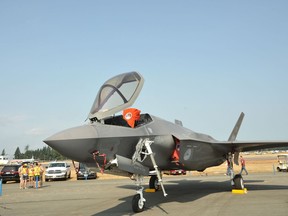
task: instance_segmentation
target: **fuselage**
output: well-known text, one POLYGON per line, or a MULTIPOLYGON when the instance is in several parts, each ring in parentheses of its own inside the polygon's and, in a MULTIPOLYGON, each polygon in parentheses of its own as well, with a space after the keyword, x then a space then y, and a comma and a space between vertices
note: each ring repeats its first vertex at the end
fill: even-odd
MULTIPOLYGON (((135 148, 140 138, 148 138, 154 141, 151 147, 158 166, 161 170, 167 170, 179 168, 190 170, 202 170, 210 166, 215 166, 221 164, 225 159, 223 152, 217 152, 211 147, 210 143, 216 140, 206 134, 200 134, 178 125, 148 114, 142 114, 140 119, 135 128, 131 128, 122 121, 122 116, 117 116, 108 118, 101 122, 95 121, 85 125, 65 130, 46 139, 44 142, 65 156, 73 160, 91 165, 98 165, 103 167, 118 155, 126 158, 131 159, 135 151, 135 148), (171 159, 176 147, 179 155, 177 164, 171 159)), ((141 164, 153 170, 153 166, 150 159, 146 158, 141 164)))

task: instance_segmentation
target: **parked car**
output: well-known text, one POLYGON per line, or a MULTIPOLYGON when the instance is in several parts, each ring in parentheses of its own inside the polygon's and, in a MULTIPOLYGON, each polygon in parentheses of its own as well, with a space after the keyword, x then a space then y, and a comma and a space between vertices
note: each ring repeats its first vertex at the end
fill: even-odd
POLYGON ((278 164, 277 169, 279 172, 283 171, 287 171, 288 173, 288 154, 282 154, 277 156, 278 158, 278 164))
POLYGON ((71 177, 71 172, 70 165, 66 162, 60 162, 56 161, 58 162, 50 162, 46 168, 45 175, 45 181, 53 180, 58 179, 62 179, 66 180, 71 177))
POLYGON ((171 170, 165 171, 162 173, 169 175, 186 175, 186 170, 180 169, 176 169, 178 170, 171 170))
POLYGON ((86 179, 96 179, 97 177, 97 173, 94 171, 93 171, 83 164, 81 163, 80 162, 79 167, 77 174, 77 180, 86 179))
POLYGON ((15 165, 4 165, 4 166, 1 171, 0 174, 0 178, 2 179, 2 183, 4 184, 8 181, 15 181, 19 183, 20 182, 20 178, 18 170, 21 165, 17 165, 19 164, 15 165))

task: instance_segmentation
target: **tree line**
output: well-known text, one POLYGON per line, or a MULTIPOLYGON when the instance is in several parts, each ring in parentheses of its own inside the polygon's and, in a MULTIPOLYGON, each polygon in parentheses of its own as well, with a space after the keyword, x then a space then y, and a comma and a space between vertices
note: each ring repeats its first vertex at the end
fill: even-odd
MULTIPOLYGON (((31 150, 30 151, 29 146, 28 144, 25 148, 23 153, 21 152, 19 147, 17 147, 15 152, 14 155, 14 159, 31 159, 32 157, 36 160, 41 161, 62 160, 66 160, 69 159, 65 157, 50 147, 49 146, 41 148, 43 149, 31 150)), ((2 150, 2 155, 5 155, 5 149, 2 150)))

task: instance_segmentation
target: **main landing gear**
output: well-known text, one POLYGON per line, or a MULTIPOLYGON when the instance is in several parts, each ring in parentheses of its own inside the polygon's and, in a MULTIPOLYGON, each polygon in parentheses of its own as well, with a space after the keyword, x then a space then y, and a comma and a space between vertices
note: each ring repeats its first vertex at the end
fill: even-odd
MULTIPOLYGON (((150 177, 149 186, 150 189, 160 190, 159 189, 161 185, 164 197, 168 196, 167 195, 162 181, 161 174, 156 163, 155 159, 153 155, 153 152, 150 146, 153 142, 148 139, 140 139, 136 147, 136 151, 135 152, 132 160, 136 161, 137 160, 141 162, 145 160, 146 156, 150 156, 153 166, 155 170, 154 172, 155 174, 150 177)), ((136 195, 133 197, 132 202, 132 207, 133 211, 137 213, 143 211, 145 207, 145 203, 146 201, 144 197, 143 196, 143 191, 144 187, 140 185, 143 181, 143 176, 139 174, 135 174, 136 184, 138 188, 136 191, 136 195)))
MULTIPOLYGON (((234 189, 243 190, 244 188, 244 183, 243 178, 241 174, 234 174, 233 163, 233 155, 230 151, 227 156, 227 174, 230 178, 231 184, 232 185, 234 189)), ((234 158, 235 163, 238 165, 238 159, 239 153, 236 152, 234 158), (235 158, 236 156, 236 160, 235 158)))
POLYGON ((150 178, 149 183, 149 188, 151 189, 155 189, 155 191, 158 191, 160 189, 158 177, 156 175, 152 175, 150 178))
POLYGON ((238 174, 234 176, 233 181, 234 185, 233 185, 235 189, 243 190, 244 188, 244 182, 241 174, 238 174))

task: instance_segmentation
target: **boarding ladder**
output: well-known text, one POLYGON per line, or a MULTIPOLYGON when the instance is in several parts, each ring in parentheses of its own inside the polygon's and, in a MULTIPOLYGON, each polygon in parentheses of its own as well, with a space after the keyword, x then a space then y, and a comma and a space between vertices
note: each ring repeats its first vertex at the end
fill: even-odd
POLYGON ((150 156, 151 161, 155 170, 158 180, 159 183, 162 189, 164 197, 165 197, 168 195, 165 190, 161 176, 161 174, 159 170, 154 157, 153 152, 151 148, 151 145, 154 141, 149 140, 149 138, 145 138, 145 139, 140 138, 136 146, 136 149, 134 154, 132 158, 132 162, 133 164, 137 161, 142 162, 147 158, 145 157, 150 156))

